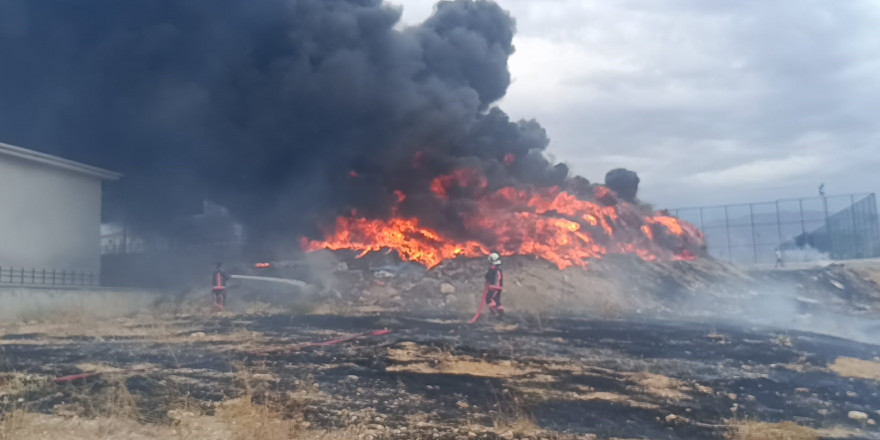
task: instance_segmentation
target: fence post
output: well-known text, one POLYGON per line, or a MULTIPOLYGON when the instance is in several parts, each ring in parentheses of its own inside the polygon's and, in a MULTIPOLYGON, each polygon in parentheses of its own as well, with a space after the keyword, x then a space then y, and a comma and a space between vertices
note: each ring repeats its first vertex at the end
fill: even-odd
POLYGON ((783 237, 781 225, 780 209, 779 204, 779 200, 775 200, 776 216, 777 228, 779 248, 781 252, 783 241, 783 237))
POLYGON ((753 204, 749 204, 751 229, 753 241, 753 245, 754 263, 757 264, 758 262, 758 252, 756 235, 753 208, 753 204))
POLYGON ((880 222, 878 222, 878 216, 875 193, 871 193, 868 197, 869 201, 867 209, 869 212, 868 218, 870 222, 871 246, 870 252, 872 257, 880 256, 880 222))
POLYGON ((851 201, 850 209, 852 228, 853 228, 851 242, 852 247, 851 252, 855 253, 855 257, 861 257, 861 252, 856 250, 859 246, 858 247, 859 240, 857 240, 858 233, 856 223, 856 216, 855 207, 856 209, 855 195, 851 193, 850 197, 851 201))
POLYGON ((803 208, 803 198, 798 198, 799 204, 799 211, 800 221, 802 229, 802 233, 801 236, 803 237, 804 245, 808 245, 805 227, 805 224, 803 208))
POLYGON ((65 285, 66 283, 66 270, 62 270, 61 274, 62 276, 61 285, 65 285))
POLYGON ((35 281, 35 277, 36 271, 35 273, 35 268, 32 267, 31 278, 31 285, 36 284, 35 281))
POLYGON ((20 270, 20 283, 18 284, 25 284, 24 281, 24 272, 26 270, 22 267, 20 270))
POLYGON ((827 198, 824 193, 825 192, 820 192, 821 199, 822 199, 824 215, 825 222, 825 226, 827 241, 828 248, 831 259, 835 259, 835 254, 833 246, 832 230, 829 215, 828 209, 827 198))
POLYGON ((52 284, 53 286, 56 285, 56 271, 54 268, 52 271, 52 284))
POLYGON ((728 255, 728 261, 732 264, 732 245, 730 241, 730 229, 729 220, 728 205, 724 205, 725 221, 725 227, 727 239, 728 255))
POLYGON ((41 284, 44 285, 46 284, 46 269, 44 268, 42 269, 41 284))

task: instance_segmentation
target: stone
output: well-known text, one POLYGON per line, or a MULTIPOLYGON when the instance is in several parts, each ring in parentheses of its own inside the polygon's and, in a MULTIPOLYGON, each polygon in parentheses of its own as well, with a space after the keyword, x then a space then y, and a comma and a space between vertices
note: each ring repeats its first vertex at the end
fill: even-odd
POLYGON ((458 401, 457 404, 458 407, 464 409, 465 409, 469 408, 469 404, 463 401, 458 401))
POLYGON ((847 397, 853 398, 858 396, 858 394, 856 392, 852 391, 847 391, 846 393, 847 397))
POLYGON ((868 425, 876 425, 876 422, 872 419, 868 419, 867 422, 868 425))
POLYGON ((471 431, 472 432, 468 432, 467 436, 469 439, 473 439, 477 438, 477 434, 476 433, 471 431))
POLYGON ((864 421, 868 420, 868 416, 866 413, 859 411, 849 411, 848 414, 848 418, 849 418, 856 421, 864 421))
POLYGON ((440 290, 442 294, 446 295, 451 294, 456 292, 456 289, 452 284, 448 283, 442 283, 440 287, 440 290))
POLYGON ((373 273, 374 277, 379 279, 386 278, 393 278, 396 276, 394 273, 384 270, 379 270, 373 273))

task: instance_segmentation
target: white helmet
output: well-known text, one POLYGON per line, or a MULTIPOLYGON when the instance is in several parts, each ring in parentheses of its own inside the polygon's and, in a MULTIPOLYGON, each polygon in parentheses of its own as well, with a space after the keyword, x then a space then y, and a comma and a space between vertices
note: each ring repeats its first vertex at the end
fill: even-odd
POLYGON ((489 263, 492 265, 500 265, 501 263, 500 255, 494 252, 489 254, 488 259, 489 263))

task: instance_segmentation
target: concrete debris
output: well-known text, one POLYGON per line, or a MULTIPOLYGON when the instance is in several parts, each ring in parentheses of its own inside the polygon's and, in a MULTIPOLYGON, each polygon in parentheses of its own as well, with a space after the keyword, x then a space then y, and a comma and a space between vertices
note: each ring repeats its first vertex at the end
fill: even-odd
POLYGON ((861 421, 863 422, 868 420, 868 416, 866 413, 859 411, 849 411, 848 414, 848 418, 857 421, 861 421))

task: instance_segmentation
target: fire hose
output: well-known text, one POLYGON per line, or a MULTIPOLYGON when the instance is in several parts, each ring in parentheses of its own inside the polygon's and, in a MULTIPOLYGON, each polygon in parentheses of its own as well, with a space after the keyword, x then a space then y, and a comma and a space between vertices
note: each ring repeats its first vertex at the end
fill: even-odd
POLYGON ((488 284, 485 284, 484 290, 480 304, 478 310, 475 315, 470 322, 470 324, 474 324, 480 317, 487 300, 488 294, 490 290, 488 284))

